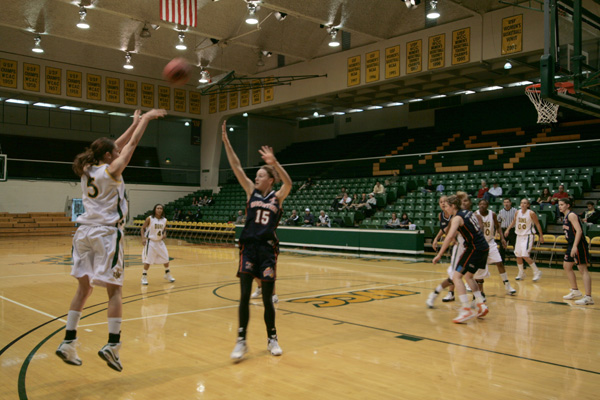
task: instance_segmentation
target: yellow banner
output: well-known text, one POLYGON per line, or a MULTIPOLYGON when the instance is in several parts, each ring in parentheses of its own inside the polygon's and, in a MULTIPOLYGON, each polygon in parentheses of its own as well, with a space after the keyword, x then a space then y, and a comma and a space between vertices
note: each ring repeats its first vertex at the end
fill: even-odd
POLYGON ((174 111, 181 112, 185 113, 186 109, 186 91, 182 89, 174 89, 174 111))
POLYGON ((10 88, 17 88, 17 69, 18 65, 17 61, 10 60, 4 59, 0 59, 0 86, 10 88))
POLYGON ((66 95, 70 97, 75 97, 82 98, 82 88, 83 84, 82 77, 82 73, 77 71, 73 71, 67 70, 66 73, 66 95))
POLYGON ((262 103, 261 102, 261 95, 262 89, 260 85, 260 80, 254 80, 253 82, 252 97, 252 103, 253 105, 262 103))
POLYGON ((46 93, 60 95, 61 93, 61 86, 62 70, 59 68, 50 67, 46 67, 45 70, 46 77, 45 88, 46 93))
POLYGON ((385 77, 386 79, 400 76, 400 46, 394 46, 389 48, 386 48, 385 52, 386 56, 385 63, 385 77))
POLYGON ((154 85, 152 84, 146 83, 142 83, 141 86, 141 103, 142 107, 154 108, 154 85))
POLYGON ((428 60, 428 69, 430 70, 445 67, 445 34, 440 34, 430 37, 429 37, 428 60))
POLYGON ((230 110, 239 108, 238 107, 238 104, 239 92, 233 92, 229 93, 229 108, 230 110))
POLYGON ((87 88, 86 95, 87 99, 101 101, 101 75, 86 74, 86 80, 87 88))
POLYGON ((406 58, 407 64, 406 74, 421 72, 422 70, 422 40, 418 40, 412 41, 407 43, 406 58))
POLYGON ((124 80, 124 103, 128 105, 138 105, 138 82, 136 81, 124 80))
POLYGON ((522 51, 523 39, 523 15, 519 14, 511 17, 504 18, 502 21, 502 30, 501 53, 502 55, 520 52, 522 51))
POLYGON ((218 95, 218 102, 219 112, 222 112, 227 111, 228 99, 228 97, 226 93, 223 93, 218 95))
POLYGON ((190 113, 195 114, 201 114, 201 94, 197 92, 190 92, 189 103, 189 107, 190 113))
POLYGON ((106 94, 105 101, 110 102, 116 103, 120 103, 120 78, 105 77, 105 90, 106 94))
POLYGON ((217 94, 212 94, 210 95, 209 96, 209 114, 213 114, 217 112, 218 106, 217 101, 218 103, 217 94))
POLYGON ((33 91, 40 92, 40 66, 35 64, 23 63, 23 90, 33 91))
POLYGON ((368 83, 378 81, 380 78, 380 52, 381 51, 377 50, 366 54, 365 60, 366 64, 366 77, 365 81, 368 83))
POLYGON ((356 56, 348 58, 347 75, 347 86, 349 87, 361 84, 360 83, 361 76, 361 56, 356 56))
POLYGON ((162 109, 169 110, 170 110, 170 88, 168 87, 162 86, 158 86, 158 107, 162 109))
POLYGON ((240 107, 244 107, 249 106, 249 90, 244 90, 240 91, 240 107))
POLYGON ((452 32, 452 65, 467 63, 470 61, 470 28, 465 28, 452 32))
MULTIPOLYGON (((269 86, 264 88, 264 102, 271 101, 274 99, 274 90, 273 86, 269 86)), ((266 78, 265 79, 265 84, 269 84, 275 82, 275 79, 272 77, 268 77, 266 78)))

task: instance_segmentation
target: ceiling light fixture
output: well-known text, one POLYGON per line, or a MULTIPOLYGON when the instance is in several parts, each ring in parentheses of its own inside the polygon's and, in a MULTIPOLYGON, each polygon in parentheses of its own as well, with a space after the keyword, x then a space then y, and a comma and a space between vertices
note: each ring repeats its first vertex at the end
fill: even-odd
POLYGON ((182 32, 179 32, 178 36, 179 40, 178 44, 174 47, 178 50, 187 50, 187 47, 184 42, 185 36, 186 35, 182 32))
POLYGON ((148 28, 146 23, 144 23, 144 25, 140 33, 140 37, 144 38, 148 38, 151 37, 151 33, 148 28))
POLYGON ((245 21, 247 24, 254 25, 258 24, 259 22, 255 14, 258 9, 257 5, 256 4, 252 2, 248 2, 248 15, 245 21))
POLYGON ((244 117, 248 117, 248 113, 246 112, 241 115, 244 117))
POLYGON ((503 68, 506 70, 508 70, 512 68, 512 65, 510 61, 508 61, 505 63, 503 68))
POLYGON ((5 100, 6 103, 22 104, 26 104, 26 105, 30 104, 30 102, 25 100, 15 99, 10 98, 5 100))
POLYGON ((200 83, 209 83, 210 81, 210 76, 209 72, 205 70, 201 70, 201 76, 199 80, 200 83))
POLYGON ((49 103, 41 102, 37 102, 33 104, 35 106, 49 108, 54 108, 58 107, 57 105, 49 103))
POLYGON ((278 21, 282 21, 286 19, 287 15, 287 13, 281 12, 275 12, 274 16, 278 21))
POLYGON ((234 132, 234 128, 232 127, 230 127, 229 130, 229 132, 234 132))
POLYGON ((429 4, 430 4, 430 8, 426 16, 429 19, 436 19, 440 17, 440 14, 437 9, 437 0, 431 0, 429 4))
POLYGON ((329 32, 331 36, 331 39, 328 45, 331 47, 336 47, 340 46, 340 43, 338 39, 337 38, 338 29, 332 27, 329 32))
POLYGON ((68 106, 62 106, 59 108, 63 110, 76 111, 81 111, 82 109, 78 107, 68 106))
POLYGON ((38 53, 44 53, 44 51, 42 47, 41 46, 41 38, 38 34, 35 38, 34 36, 34 46, 32 49, 33 52, 38 53))
POLYGON ((262 53, 262 55, 268 58, 270 58, 272 56, 272 52, 263 50, 262 53))
POLYGON ((88 29, 91 27, 90 26, 85 20, 87 13, 87 12, 84 6, 80 4, 79 14, 80 18, 79 22, 77 23, 77 27, 81 29, 88 29))
POLYGON ((128 69, 130 70, 134 68, 134 67, 131 63, 131 55, 129 51, 127 51, 125 57, 126 62, 123 66, 124 69, 128 69))
POLYGON ((406 7, 410 9, 414 9, 418 7, 418 6, 421 2, 421 0, 404 0, 406 7))
POLYGON ((190 126, 190 122, 188 121, 187 121, 183 124, 187 127, 190 126))

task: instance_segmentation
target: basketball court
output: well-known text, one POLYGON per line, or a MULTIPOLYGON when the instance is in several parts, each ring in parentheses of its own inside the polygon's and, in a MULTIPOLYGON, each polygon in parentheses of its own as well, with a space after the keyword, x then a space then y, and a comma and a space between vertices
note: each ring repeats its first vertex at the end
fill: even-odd
MULTIPOLYGON (((127 237, 126 253, 128 264, 124 289, 122 374, 109 369, 96 353, 106 340, 106 293, 97 288, 82 315, 79 332, 81 367, 65 365, 53 354, 62 340, 66 310, 76 286, 70 274, 70 241, 69 237, 3 240, 0 288, 2 299, 2 369, 1 398, 57 399, 226 398, 394 398, 416 399, 429 398, 496 398, 596 398, 599 387, 597 355, 600 349, 596 333, 600 329, 599 306, 574 306, 561 300, 568 288, 561 269, 545 270, 541 282, 513 281, 518 296, 507 296, 494 267, 485 287, 490 313, 485 318, 461 326, 451 323, 458 304, 437 302, 433 310, 424 306, 428 294, 446 275, 447 259, 440 265, 389 260, 315 256, 286 252, 279 257, 278 297, 276 320, 284 355, 276 358, 267 353, 261 302, 252 300, 248 339, 250 350, 245 359, 236 365, 228 358, 236 338, 239 286, 235 273, 238 261, 237 248, 192 245, 168 239, 174 284, 163 282, 161 265, 150 268, 148 287, 140 286, 142 246, 137 237, 127 237)), ((508 267, 509 276, 516 276, 516 267, 508 267)))

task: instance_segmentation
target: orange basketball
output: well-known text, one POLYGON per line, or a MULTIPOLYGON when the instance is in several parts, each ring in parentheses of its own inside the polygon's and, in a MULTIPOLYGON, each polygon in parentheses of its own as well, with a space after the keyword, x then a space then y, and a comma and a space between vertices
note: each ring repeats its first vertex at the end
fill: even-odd
POLYGON ((182 58, 175 58, 168 63, 163 70, 163 77, 166 81, 175 86, 181 86, 185 84, 189 81, 192 69, 188 62, 182 58))

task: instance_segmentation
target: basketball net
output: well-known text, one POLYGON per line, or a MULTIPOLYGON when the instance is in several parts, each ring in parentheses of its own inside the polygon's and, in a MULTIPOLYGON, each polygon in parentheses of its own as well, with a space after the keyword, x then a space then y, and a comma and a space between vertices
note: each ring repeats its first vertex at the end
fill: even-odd
MULTIPOLYGON (((546 100, 541 97, 540 84, 526 86, 525 93, 536 108, 538 112, 537 124, 542 124, 557 123, 557 116, 559 105, 546 100)), ((568 92, 568 87, 556 86, 557 93, 564 94, 568 92)))

